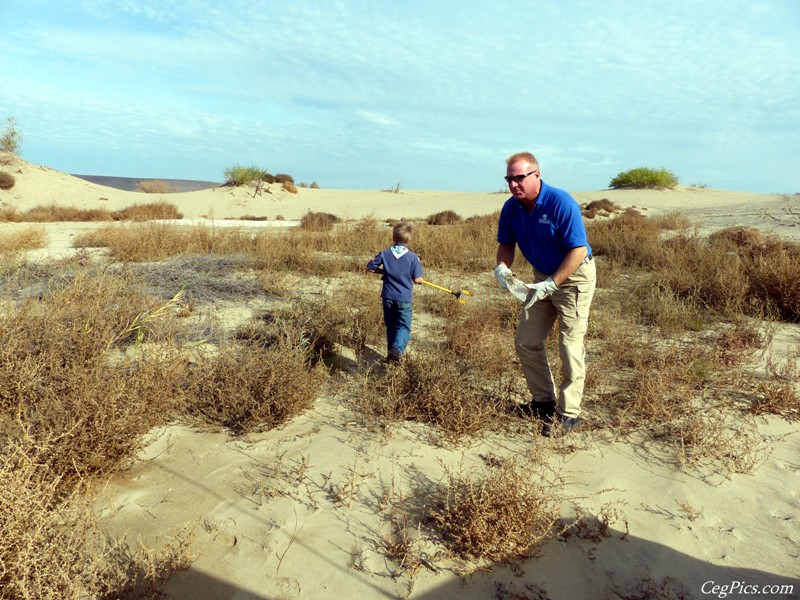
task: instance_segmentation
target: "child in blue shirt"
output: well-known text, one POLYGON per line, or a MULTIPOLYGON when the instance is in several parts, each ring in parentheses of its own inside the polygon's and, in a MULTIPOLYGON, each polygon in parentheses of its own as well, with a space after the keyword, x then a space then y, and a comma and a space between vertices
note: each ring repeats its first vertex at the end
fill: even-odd
POLYGON ((416 254, 408 249, 407 245, 411 240, 413 229, 409 223, 399 222, 393 226, 393 245, 375 255, 368 263, 366 268, 370 272, 382 275, 383 286, 381 294, 387 337, 388 354, 386 361, 392 363, 399 362, 410 340, 412 315, 413 285, 423 283, 423 272, 420 260, 416 254))

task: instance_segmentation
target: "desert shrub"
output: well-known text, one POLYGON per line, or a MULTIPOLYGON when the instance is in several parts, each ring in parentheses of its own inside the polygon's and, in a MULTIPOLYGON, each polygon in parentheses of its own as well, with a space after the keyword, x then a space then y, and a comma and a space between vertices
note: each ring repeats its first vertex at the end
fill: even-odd
POLYGON ((585 218, 592 219, 599 215, 604 216, 610 216, 622 211, 620 206, 607 199, 602 199, 593 201, 582 206, 582 213, 585 218))
POLYGON ((265 172, 261 177, 261 181, 268 184, 272 184, 276 182, 275 177, 275 176, 269 173, 265 172))
POLYGON ((23 138, 16 121, 15 117, 7 117, 5 128, 0 135, 0 151, 7 152, 15 155, 19 155, 23 138))
POLYGON ((340 218, 333 214, 329 213, 309 211, 301 217, 300 223, 300 227, 305 230, 312 231, 330 231, 336 223, 340 222, 340 218))
POLYGON ((609 187, 613 189, 658 189, 673 188, 677 186, 679 182, 677 176, 664 168, 657 170, 649 168, 641 167, 620 173, 610 181, 609 187))
MULTIPOLYGON (((429 226, 415 226, 411 247, 421 258, 426 268, 441 268, 451 271, 476 272, 485 271, 487 262, 492 260, 496 253, 496 214, 470 218, 450 225, 437 227, 429 226)), ((518 252, 514 268, 521 271, 527 263, 518 252)))
POLYGON ((593 201, 586 205, 585 210, 592 210, 603 211, 614 214, 622 209, 615 203, 608 199, 604 199, 593 201))
POLYGON ((121 209, 113 213, 115 220, 134 221, 164 220, 179 219, 183 219, 183 214, 179 211, 175 205, 165 202, 155 202, 141 205, 137 204, 121 209))
POLYGON ((8 190, 13 188, 15 184, 15 179, 13 175, 9 173, 4 171, 0 171, 0 190, 8 190))
POLYGON ((282 184, 282 189, 286 191, 294 194, 298 193, 298 188, 292 182, 288 181, 284 181, 282 184))
POLYGON ((15 444, 6 447, 0 454, 0 579, 0 600, 31 600, 65 598, 158 598, 158 584, 174 571, 187 568, 190 562, 186 532, 179 532, 173 544, 158 553, 130 548, 126 543, 107 538, 91 510, 89 498, 79 488, 65 495, 40 459, 49 450, 43 443, 29 448, 15 444))
POLYGON ((288 183, 294 184, 295 182, 292 176, 287 174, 283 174, 279 173, 274 176, 274 182, 283 184, 288 183))
POLYGON ((174 185, 166 181, 160 180, 144 180, 139 182, 136 191, 144 193, 162 194, 175 193, 177 190, 174 185))
POLYGON ((328 293, 326 298, 314 302, 296 305, 293 310, 283 313, 281 318, 294 323, 304 331, 312 346, 317 353, 324 356, 332 354, 338 345, 352 349, 358 353, 363 352, 367 344, 377 344, 385 341, 382 307, 376 287, 369 285, 369 280, 365 277, 361 277, 354 281, 350 281, 341 289, 328 293))
POLYGON ((489 385, 483 377, 476 378, 469 362, 460 360, 449 351, 423 351, 408 353, 399 367, 388 372, 385 377, 375 380, 368 378, 355 401, 358 412, 367 420, 416 421, 434 426, 436 431, 447 439, 456 440, 502 427, 510 403, 505 390, 489 385))
POLYGON ((269 430, 282 424, 309 408, 320 390, 324 379, 324 370, 312 366, 310 355, 298 339, 278 340, 276 344, 266 347, 250 344, 234 344, 223 346, 217 354, 203 357, 189 379, 187 409, 188 413, 205 423, 226 429, 235 434, 269 430))
POLYGON ((320 189, 320 185, 315 181, 314 181, 310 184, 310 188, 313 189, 320 189))
POLYGON ((352 262, 349 258, 333 253, 319 254, 320 240, 314 238, 316 234, 298 230, 278 231, 280 232, 262 231, 255 236, 251 253, 255 261, 254 265, 260 272, 258 276, 267 284, 274 271, 288 272, 293 271, 304 274, 330 277, 341 273, 352 262))
POLYGON ((391 229, 373 218, 365 218, 355 221, 349 221, 339 224, 331 235, 326 236, 320 249, 327 252, 335 252, 342 255, 359 257, 359 262, 366 264, 365 256, 371 257, 380 249, 389 245, 391 241, 391 229))
POLYGON ((587 236, 595 254, 600 255, 625 267, 658 268, 666 263, 668 259, 664 253, 661 238, 661 230, 657 223, 637 213, 626 212, 613 219, 600 222, 592 222, 587 227, 587 236))
POLYGON ((41 458, 52 477, 68 488, 77 480, 107 473, 131 458, 141 443, 141 435, 151 426, 166 417, 165 410, 179 394, 177 390, 184 361, 163 356, 154 362, 140 358, 125 358, 112 365, 107 361, 110 349, 157 339, 155 325, 170 316, 149 298, 138 293, 134 282, 118 277, 103 278, 80 273, 70 282, 49 292, 41 299, 29 299, 16 308, 8 309, 0 320, 0 415, 15 415, 15 424, 11 431, 12 438, 29 439, 49 446, 49 452, 41 458))
POLYGON ((242 186, 252 182, 262 180, 267 172, 265 169, 257 166, 242 166, 237 164, 224 170, 224 176, 226 181, 226 185, 231 186, 242 186))
POLYGON ((432 496, 427 518, 451 551, 465 559, 484 559, 496 562, 502 562, 529 556, 534 547, 556 536, 562 495, 562 485, 556 480, 545 477, 540 461, 502 459, 486 476, 458 473, 448 470, 445 483, 438 484, 432 496))
POLYGON ((48 242, 48 237, 45 231, 42 227, 27 227, 19 230, 5 231, 0 235, 0 253, 5 253, 22 251, 45 247, 48 242))
POLYGON ((754 227, 737 226, 735 227, 729 227, 713 232, 709 237, 709 242, 713 245, 718 245, 721 249, 724 244, 728 245, 728 251, 745 252, 749 254, 759 253, 766 249, 767 243, 766 236, 758 229, 754 227))
POLYGON ((447 225, 460 222, 463 218, 451 209, 427 216, 427 223, 430 225, 447 225))
POLYGON ((756 255, 745 261, 749 283, 749 298, 755 305, 754 314, 759 313, 758 306, 775 310, 781 319, 793 322, 800 322, 800 244, 788 243, 768 243, 766 251, 756 255))

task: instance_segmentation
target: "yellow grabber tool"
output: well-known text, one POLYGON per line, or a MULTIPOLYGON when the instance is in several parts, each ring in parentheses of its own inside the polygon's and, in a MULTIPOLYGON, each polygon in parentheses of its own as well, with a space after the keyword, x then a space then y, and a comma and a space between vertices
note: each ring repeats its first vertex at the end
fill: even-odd
POLYGON ((455 296, 461 304, 466 304, 466 300, 460 296, 465 295, 471 296, 470 292, 466 290, 457 291, 453 291, 444 287, 434 284, 423 279, 421 283, 446 292, 451 294, 455 296))

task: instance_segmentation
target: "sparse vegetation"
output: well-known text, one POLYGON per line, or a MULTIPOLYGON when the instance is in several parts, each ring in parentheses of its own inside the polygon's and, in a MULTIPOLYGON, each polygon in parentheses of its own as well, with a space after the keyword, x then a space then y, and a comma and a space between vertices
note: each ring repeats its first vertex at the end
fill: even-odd
POLYGON ((679 181, 677 176, 664 168, 660 169, 654 169, 643 167, 639 167, 620 173, 610 181, 609 187, 613 189, 670 189, 676 187, 679 181))
MULTIPOLYGON (((561 478, 545 467, 550 452, 577 452, 581 449, 540 440, 537 421, 511 417, 512 408, 528 394, 510 343, 520 308, 516 300, 484 287, 487 260, 494 255, 496 214, 464 219, 444 212, 416 225, 413 243, 433 281, 483 291, 463 306, 444 293, 416 290, 414 341, 400 366, 385 367, 376 362, 385 345, 377 278, 363 273, 366 260, 387 243, 390 228, 374 219, 344 222, 329 213, 308 212, 297 229, 277 230, 152 223, 110 223, 76 237, 76 247, 107 247, 109 257, 39 265, 17 262, 0 264, 3 309, 0 321, 0 598, 94 597, 157 592, 159 580, 189 563, 184 534, 159 557, 134 551, 102 536, 89 505, 93 485, 132 462, 152 428, 179 421, 236 436, 287 426, 324 391, 337 398, 328 418, 346 430, 381 431, 389 438, 410 427, 446 451, 459 446, 474 458, 469 442, 499 438, 531 449, 524 457, 484 456, 485 468, 447 468, 435 482, 413 471, 416 498, 401 498, 392 484, 361 485, 371 474, 355 459, 345 481, 308 476, 306 460, 289 469, 266 457, 271 476, 291 479, 279 490, 266 490, 262 479, 252 487, 260 503, 282 496, 338 512, 360 507, 382 512, 388 532, 375 528, 375 547, 392 565, 392 577, 412 577, 451 558, 478 569, 485 562, 511 562, 528 556, 565 529, 559 522, 565 501, 561 478), (245 299, 258 299, 263 309, 231 329, 209 317, 225 302, 245 299)), ((800 250, 794 244, 744 228, 725 229, 701 238, 680 212, 651 218, 601 202, 591 208, 614 216, 592 221, 588 229, 602 282, 590 322, 585 408, 588 434, 635 435, 641 452, 670 453, 676 467, 709 477, 754 471, 764 459, 766 442, 756 426, 763 414, 799 421, 796 356, 759 372, 752 368, 754 357, 766 352, 775 318, 800 322, 800 250)), ((601 539, 620 513, 605 505, 595 518, 580 510, 571 531, 590 540, 601 539)), ((700 518, 703 511, 678 503, 688 519, 700 518)), ((354 552, 353 568, 370 569, 361 552, 354 552)), ((556 361, 555 338, 547 346, 556 361)), ((51 217, 61 209, 39 208, 51 217)), ((9 221, 25 220, 11 210, 9 221)))
POLYGON ((181 219, 183 216, 174 205, 162 201, 153 203, 137 204, 115 211, 110 211, 104 208, 90 209, 82 209, 74 207, 53 205, 43 206, 39 205, 25 211, 21 212, 12 207, 0 208, 0 221, 20 223, 25 222, 45 223, 50 222, 98 222, 121 221, 142 221, 176 219, 181 219))

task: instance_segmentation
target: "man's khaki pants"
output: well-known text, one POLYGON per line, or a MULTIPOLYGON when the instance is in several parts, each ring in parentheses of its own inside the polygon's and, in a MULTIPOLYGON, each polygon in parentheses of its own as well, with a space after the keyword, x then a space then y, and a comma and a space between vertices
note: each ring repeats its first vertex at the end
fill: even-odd
MULTIPOLYGON (((548 298, 536 302, 530 309, 522 311, 515 336, 515 346, 533 402, 556 401, 558 413, 568 417, 576 417, 580 415, 585 378, 585 356, 584 337, 588 327, 588 315, 596 285, 596 269, 594 260, 582 263, 576 271, 548 298), (554 382, 546 354, 545 341, 557 318, 559 325, 559 349, 561 361, 562 382, 557 397, 554 382)), ((546 280, 546 275, 535 272, 535 282, 546 280)))

